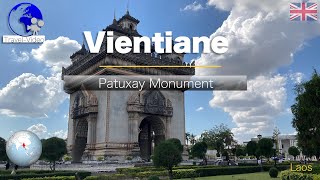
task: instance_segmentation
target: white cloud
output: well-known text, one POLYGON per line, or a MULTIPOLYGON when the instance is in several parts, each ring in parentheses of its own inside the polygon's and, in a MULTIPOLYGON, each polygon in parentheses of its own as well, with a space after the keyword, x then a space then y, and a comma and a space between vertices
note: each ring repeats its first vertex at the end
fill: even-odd
POLYGON ((229 42, 229 51, 223 55, 218 55, 213 53, 207 54, 203 54, 196 62, 197 65, 206 65, 211 64, 224 66, 221 68, 210 70, 197 69, 196 74, 209 74, 232 75, 248 75, 249 79, 261 75, 265 75, 274 72, 280 67, 287 66, 293 62, 292 56, 297 50, 301 50, 305 41, 320 35, 320 22, 308 23, 294 23, 289 20, 288 13, 289 0, 278 1, 278 0, 261 1, 243 0, 234 0, 226 1, 210 0, 207 4, 225 10, 231 10, 230 14, 219 29, 211 35, 212 37, 220 35, 226 37, 229 42))
POLYGON ((222 0, 208 0, 207 5, 211 6, 215 6, 218 10, 219 9, 226 11, 230 11, 234 4, 234 0, 220 1, 222 0))
POLYGON ((205 9, 199 2, 195 1, 191 4, 189 4, 185 6, 186 7, 180 9, 180 11, 193 11, 195 12, 200 10, 205 9))
POLYGON ((40 124, 37 124, 30 126, 27 130, 32 132, 36 134, 39 138, 42 138, 46 135, 44 134, 47 133, 47 127, 45 125, 38 123, 40 124))
POLYGON ((277 75, 272 77, 259 76, 254 79, 248 81, 248 91, 242 91, 214 92, 214 96, 210 103, 211 106, 221 108, 231 116, 233 120, 237 127, 232 129, 232 131, 235 135, 238 140, 247 140, 259 133, 264 134, 271 132, 273 128, 274 122, 274 117, 278 116, 284 111, 284 107, 287 95, 285 87, 287 78, 281 75, 277 75))
POLYGON ((16 56, 17 61, 21 61, 21 62, 29 60, 29 55, 33 55, 33 58, 43 63, 52 70, 53 74, 49 77, 46 77, 29 73, 25 73, 13 79, 4 87, 0 88, 0 114, 2 114, 14 117, 19 116, 35 118, 48 118, 48 113, 56 111, 59 105, 62 104, 67 97, 67 95, 63 90, 63 82, 61 79, 61 67, 70 65, 70 56, 81 47, 79 43, 66 37, 58 37, 57 39, 51 40, 47 40, 37 48, 32 50, 30 53, 22 52, 17 53, 14 48, 12 51, 13 55, 16 56))
POLYGON ((48 133, 48 136, 51 137, 57 137, 62 139, 66 139, 67 137, 67 131, 61 130, 51 133, 48 133))
POLYGON ((195 110, 198 111, 198 112, 204 110, 204 108, 202 107, 200 107, 195 110))
MULTIPOLYGON (((208 0, 207 5, 221 10, 230 11, 230 14, 218 30, 211 35, 212 38, 219 35, 226 37, 229 42, 229 51, 221 56, 213 53, 203 54, 196 61, 196 65, 221 65, 223 68, 213 69, 196 69, 196 75, 248 75, 248 91, 244 92, 214 92, 214 96, 210 103, 211 106, 221 108, 231 116, 236 126, 233 131, 236 135, 238 140, 242 141, 263 132, 271 134, 273 125, 273 119, 285 110, 284 105, 287 97, 286 92, 285 85, 288 75, 274 75, 280 67, 287 66, 292 63, 294 55, 297 51, 302 50, 307 40, 314 38, 320 35, 320 22, 306 23, 300 22, 294 23, 289 20, 289 0, 278 1, 278 0, 261 1, 243 0, 230 0, 226 1, 216 0, 208 0)), ((295 80, 300 81, 300 74, 295 76, 295 80)))
POLYGON ((59 73, 54 76, 46 78, 41 75, 37 76, 33 74, 29 73, 24 73, 9 82, 4 88, 0 89, 0 114, 4 114, 10 116, 19 116, 35 118, 48 118, 47 113, 54 110, 67 98, 67 94, 62 89, 63 84, 59 73))
POLYGON ((30 53, 26 52, 27 51, 22 51, 16 52, 16 50, 14 48, 11 50, 11 54, 14 61, 19 62, 25 62, 29 61, 30 57, 30 53))
POLYGON ((71 40, 67 37, 66 37, 61 36, 56 39, 52 40, 46 40, 40 47, 36 49, 32 49, 31 53, 34 58, 35 59, 46 64, 47 66, 51 68, 53 72, 56 72, 61 71, 62 66, 67 66, 71 63, 70 56, 75 52, 81 48, 81 46, 77 41, 73 40, 71 40))
POLYGON ((295 72, 297 73, 290 73, 289 76, 292 81, 296 84, 298 84, 302 83, 303 78, 305 77, 303 73, 299 72, 295 72))
POLYGON ((56 137, 64 139, 68 138, 67 137, 67 131, 63 130, 56 131, 51 133, 52 132, 48 132, 47 127, 45 125, 38 123, 40 124, 36 124, 31 126, 26 130, 28 130, 36 134, 37 134, 38 137, 42 139, 46 139, 52 137, 56 137))

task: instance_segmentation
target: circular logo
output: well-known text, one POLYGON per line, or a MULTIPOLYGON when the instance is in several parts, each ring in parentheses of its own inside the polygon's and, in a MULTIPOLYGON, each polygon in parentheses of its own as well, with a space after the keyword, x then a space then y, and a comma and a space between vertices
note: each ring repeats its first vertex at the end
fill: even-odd
POLYGON ((29 166, 36 162, 40 157, 42 152, 42 145, 40 140, 37 135, 29 131, 19 131, 15 133, 9 138, 9 139, 6 144, 6 152, 8 157, 10 161, 19 166, 29 166))
POLYGON ((34 5, 30 3, 20 3, 13 7, 10 12, 8 18, 8 24, 13 33, 20 36, 25 36, 38 35, 38 34, 40 30, 44 25, 43 17, 41 11, 34 5))

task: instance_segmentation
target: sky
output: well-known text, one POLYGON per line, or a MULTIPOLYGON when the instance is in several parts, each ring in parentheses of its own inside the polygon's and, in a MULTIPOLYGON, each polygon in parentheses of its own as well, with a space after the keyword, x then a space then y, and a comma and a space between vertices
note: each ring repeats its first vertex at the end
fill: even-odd
MULTIPOLYGON (((57 136, 66 139, 69 104, 68 95, 62 90, 61 71, 61 66, 67 67, 71 62, 69 56, 80 48, 83 41, 83 31, 97 32, 111 24, 115 12, 117 18, 123 16, 128 8, 132 16, 140 20, 138 27, 139 33, 150 37, 157 32, 173 31, 173 37, 182 36, 205 36, 212 37, 221 35, 227 38, 229 42, 229 51, 223 55, 209 54, 185 54, 185 61, 190 62, 195 60, 197 65, 223 65, 221 69, 196 70, 196 75, 248 75, 248 91, 187 91, 185 95, 186 131, 198 135, 216 125, 223 123, 230 128, 239 142, 247 141, 259 134, 266 136, 271 135, 274 127, 279 127, 281 134, 296 134, 291 124, 292 118, 290 107, 294 102, 295 95, 293 89, 296 84, 308 80, 314 68, 319 69, 320 26, 319 21, 311 22, 294 22, 289 20, 289 0, 254 1, 250 0, 189 0, 181 1, 159 0, 155 1, 141 0, 97 1, 93 2, 86 0, 80 2, 74 0, 66 1, 60 0, 50 1, 28 0, 41 10, 45 24, 39 33, 46 36, 46 41, 42 44, 0 44, 0 136, 6 139, 15 131, 27 129, 36 133, 42 138, 57 136)), ((8 14, 13 7, 22 1, 0 1, 1 10, 0 15, 0 35, 12 35, 7 22, 8 14)))

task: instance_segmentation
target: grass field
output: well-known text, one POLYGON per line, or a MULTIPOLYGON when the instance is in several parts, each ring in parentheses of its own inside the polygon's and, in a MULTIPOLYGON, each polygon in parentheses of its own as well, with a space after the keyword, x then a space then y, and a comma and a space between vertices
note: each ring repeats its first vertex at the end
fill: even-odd
MULTIPOLYGON (((196 180, 278 180, 281 178, 270 178, 268 172, 264 172, 260 173, 254 173, 246 174, 232 175, 216 176, 206 177, 196 178, 196 180)), ((183 179, 186 180, 191 180, 189 179, 183 179)))

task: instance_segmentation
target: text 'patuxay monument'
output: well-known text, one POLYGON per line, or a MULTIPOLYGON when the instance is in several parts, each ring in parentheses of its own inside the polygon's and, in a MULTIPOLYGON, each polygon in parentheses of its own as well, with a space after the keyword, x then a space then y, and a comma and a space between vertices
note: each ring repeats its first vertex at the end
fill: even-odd
MULTIPOLYGON (((68 150, 75 162, 79 162, 83 160, 94 160, 102 156, 110 160, 124 160, 129 158, 141 158, 145 160, 149 160, 154 147, 162 140, 170 138, 178 138, 184 145, 185 141, 185 123, 184 92, 180 90, 149 90, 141 91, 118 90, 90 91, 83 85, 72 91, 66 91, 70 96, 70 101, 67 144, 68 150)), ((131 65, 187 65, 183 62, 184 54, 175 53, 169 54, 146 53, 135 54, 131 53, 125 54, 115 53, 111 54, 107 54, 105 50, 106 45, 105 41, 99 54, 90 54, 86 49, 84 45, 81 50, 74 53, 71 57, 72 64, 68 68, 63 68, 62 78, 67 75, 179 75, 194 75, 194 68, 129 68, 105 69, 98 67, 104 65, 120 65, 124 66, 131 65)), ((137 30, 138 20, 130 15, 128 11, 125 15, 118 20, 114 19, 112 24, 106 27, 105 31, 113 31, 115 36, 123 36, 134 37, 141 36, 137 30)))

